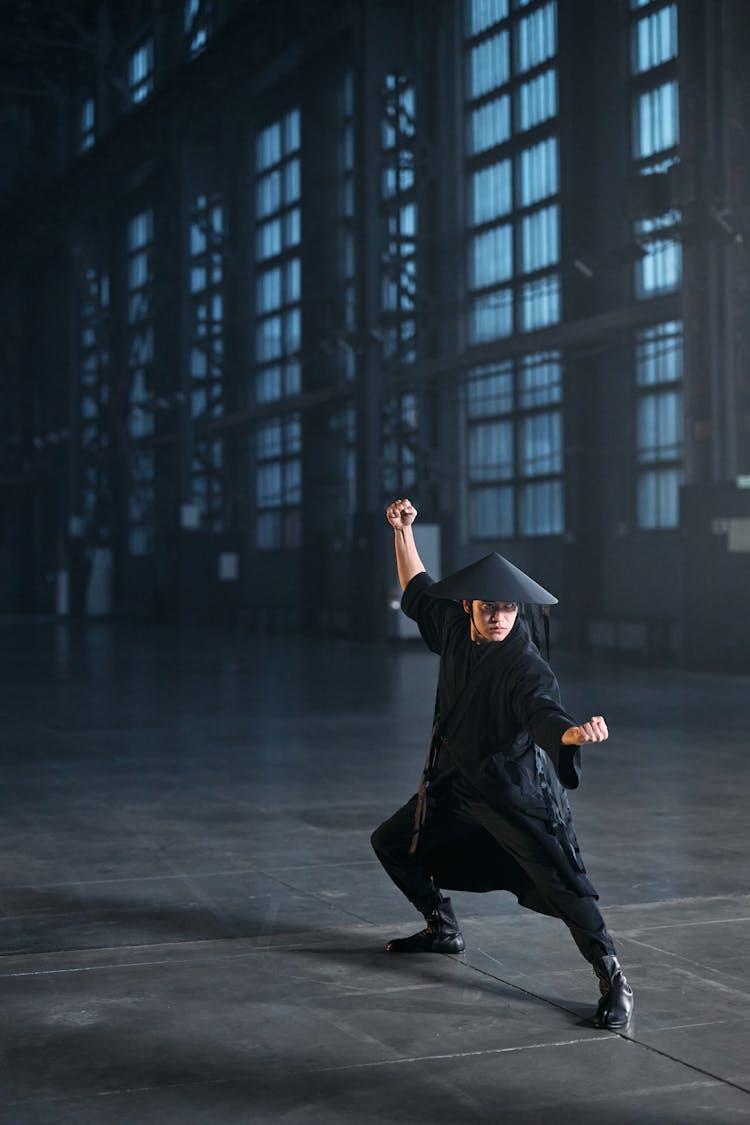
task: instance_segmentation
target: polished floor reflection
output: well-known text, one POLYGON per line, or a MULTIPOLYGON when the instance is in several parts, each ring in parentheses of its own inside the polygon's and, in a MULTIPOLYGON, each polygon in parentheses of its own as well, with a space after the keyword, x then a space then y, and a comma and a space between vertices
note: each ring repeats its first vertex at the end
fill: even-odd
POLYGON ((383 952, 386 939, 418 928, 419 919, 386 879, 370 851, 369 833, 415 789, 431 717, 437 659, 408 642, 373 647, 351 642, 41 622, 0 622, 3 691, 0 886, 0 1124, 7 1125, 137 1125, 447 1123, 663 1125, 750 1122, 750 886, 746 795, 750 789, 750 741, 746 716, 750 678, 701 676, 563 657, 556 662, 566 702, 574 713, 604 712, 613 732, 609 744, 587 750, 583 786, 571 796, 583 853, 637 997, 636 1020, 628 1035, 596 1032, 587 1021, 596 1003, 596 982, 560 923, 521 910, 508 895, 453 895, 468 945, 464 956, 391 958, 383 952))

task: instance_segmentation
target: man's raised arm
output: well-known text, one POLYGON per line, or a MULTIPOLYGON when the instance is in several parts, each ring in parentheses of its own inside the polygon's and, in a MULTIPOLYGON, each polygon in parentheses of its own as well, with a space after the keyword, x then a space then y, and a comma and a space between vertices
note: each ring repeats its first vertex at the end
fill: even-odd
POLYGON ((399 581, 403 591, 413 577, 426 569, 418 553, 414 539, 412 525, 418 512, 408 499, 396 499, 386 509, 387 520, 394 529, 394 542, 399 581))

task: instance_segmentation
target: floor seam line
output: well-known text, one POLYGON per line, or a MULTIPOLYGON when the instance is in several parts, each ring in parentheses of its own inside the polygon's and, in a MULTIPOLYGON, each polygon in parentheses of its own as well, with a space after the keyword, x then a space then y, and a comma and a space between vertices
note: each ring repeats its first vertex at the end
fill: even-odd
MULTIPOLYGON (((716 1082, 750 1095, 750 1087, 743 1086, 692 1063, 679 1058, 662 1049, 647 1043, 624 1031, 614 1029, 607 1032, 610 1037, 616 1037, 624 1041, 675 1063, 716 1082)), ((572 1015, 577 1015, 577 1013, 554 1001, 533 992, 485 970, 465 962, 459 962, 473 971, 498 981, 506 986, 572 1015)))

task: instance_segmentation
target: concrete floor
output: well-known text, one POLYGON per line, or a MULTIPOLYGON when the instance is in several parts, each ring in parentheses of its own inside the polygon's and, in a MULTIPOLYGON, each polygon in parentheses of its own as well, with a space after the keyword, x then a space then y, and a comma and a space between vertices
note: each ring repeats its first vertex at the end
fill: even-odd
POLYGON ((465 956, 391 958, 382 951, 387 938, 419 928, 419 920, 382 873, 369 848, 369 832, 415 789, 431 715, 437 659, 408 642, 390 646, 35 622, 0 622, 3 738, 0 832, 0 1122, 4 1125, 190 1125, 278 1122, 311 1125, 478 1122, 673 1125, 750 1122, 750 934, 748 678, 705 677, 560 657, 556 663, 566 702, 576 715, 603 711, 612 728, 610 743, 586 751, 583 787, 571 796, 583 853, 636 995, 636 1022, 627 1036, 596 1031, 587 1023, 597 1000, 595 979, 560 923, 522 910, 508 895, 453 895, 468 944, 465 956))

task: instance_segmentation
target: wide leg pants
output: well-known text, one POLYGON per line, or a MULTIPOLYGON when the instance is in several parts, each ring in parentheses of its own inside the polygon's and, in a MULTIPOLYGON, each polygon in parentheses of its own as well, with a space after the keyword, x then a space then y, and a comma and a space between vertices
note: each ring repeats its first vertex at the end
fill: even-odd
POLYGON ((424 916, 428 916, 442 898, 442 893, 429 868, 429 857, 480 830, 488 832, 501 847, 496 884, 513 892, 524 906, 563 920, 584 957, 591 963, 603 955, 615 955, 615 948, 594 896, 579 894, 564 880, 541 843, 518 822, 503 815, 458 786, 443 786, 440 795, 429 800, 416 854, 410 854, 417 795, 376 829, 372 836, 372 845, 379 860, 395 884, 424 916))

